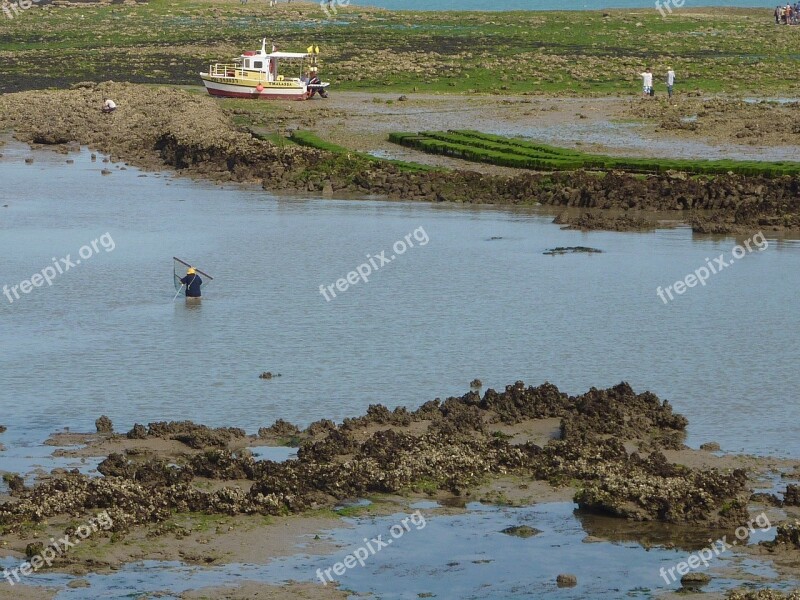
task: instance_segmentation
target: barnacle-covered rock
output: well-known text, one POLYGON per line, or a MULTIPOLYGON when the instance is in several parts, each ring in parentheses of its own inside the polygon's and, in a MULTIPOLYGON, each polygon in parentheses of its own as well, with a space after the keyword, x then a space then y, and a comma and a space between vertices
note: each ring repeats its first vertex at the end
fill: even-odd
MULTIPOLYGON (((78 515, 106 508, 114 522, 113 532, 124 532, 135 525, 162 522, 177 510, 229 514, 279 514, 294 513, 373 493, 403 493, 412 490, 434 493, 439 490, 458 495, 493 476, 514 475, 579 486, 576 501, 584 508, 631 519, 704 523, 717 526, 746 520, 746 477, 740 470, 729 473, 688 468, 670 463, 659 449, 674 447, 686 428, 686 420, 651 393, 637 394, 625 383, 606 390, 593 389, 579 397, 566 395, 550 384, 530 388, 518 381, 500 393, 490 389, 482 397, 474 390, 464 396, 426 402, 416 411, 373 404, 363 416, 349 419, 340 426, 326 419, 308 426, 296 459, 280 462, 257 460, 248 452, 230 452, 229 443, 245 435, 239 428, 209 428, 188 421, 151 423, 147 429, 137 424, 127 437, 176 439, 205 451, 177 457, 177 465, 155 457, 144 461, 136 455, 111 454, 97 468, 104 477, 89 477, 74 471, 39 483, 31 489, 18 488, 12 500, 0 505, 0 524, 13 530, 26 521, 38 522, 58 514, 78 515), (516 424, 553 416, 561 419, 561 437, 541 446, 527 440, 511 443, 512 436, 496 436, 486 423, 516 424), (648 455, 629 454, 624 442, 633 440, 654 449, 648 455), (197 477, 207 481, 198 486, 197 477)), ((297 435, 300 429, 280 420, 263 435, 297 435)))

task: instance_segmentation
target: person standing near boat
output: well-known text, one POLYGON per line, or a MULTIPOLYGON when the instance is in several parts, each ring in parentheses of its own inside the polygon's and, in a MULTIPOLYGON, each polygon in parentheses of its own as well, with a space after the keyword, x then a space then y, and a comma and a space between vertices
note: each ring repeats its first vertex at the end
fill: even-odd
MULTIPOLYGON (((321 86, 321 81, 318 75, 316 68, 312 67, 310 75, 309 85, 317 86, 321 86)), ((309 98, 313 98, 315 93, 319 93, 320 97, 325 98, 329 97, 327 93, 323 87, 313 87, 310 94, 309 98)))
POLYGON ((203 281, 194 268, 190 267, 187 271, 187 275, 180 280, 181 284, 185 287, 185 295, 187 299, 201 299, 201 288, 203 281))

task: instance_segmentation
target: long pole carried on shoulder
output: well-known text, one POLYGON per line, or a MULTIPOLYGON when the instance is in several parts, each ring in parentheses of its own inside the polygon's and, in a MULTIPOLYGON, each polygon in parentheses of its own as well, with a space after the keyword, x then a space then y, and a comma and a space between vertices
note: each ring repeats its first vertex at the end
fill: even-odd
POLYGON ((173 257, 173 261, 174 260, 184 265, 188 268, 194 268, 196 272, 206 277, 210 280, 213 280, 214 278, 208 274, 201 270, 180 259, 176 257, 173 257))

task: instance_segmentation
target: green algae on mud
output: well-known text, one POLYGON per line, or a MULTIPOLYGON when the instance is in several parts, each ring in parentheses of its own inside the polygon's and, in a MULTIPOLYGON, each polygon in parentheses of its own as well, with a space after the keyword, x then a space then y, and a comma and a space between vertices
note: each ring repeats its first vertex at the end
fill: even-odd
POLYGON ((694 174, 721 174, 730 173, 772 177, 784 175, 795 176, 800 174, 800 162, 781 162, 722 160, 697 160, 609 156, 550 146, 534 141, 488 134, 472 130, 450 130, 446 131, 427 131, 416 133, 390 133, 389 140, 397 144, 419 149, 428 153, 459 157, 471 161, 542 171, 576 170, 581 169, 605 171, 616 170, 631 173, 656 173, 673 171, 694 174))
POLYGON ((639 73, 649 64, 657 74, 672 66, 678 75, 678 89, 750 92, 760 95, 796 93, 800 86, 800 73, 792 66, 800 55, 800 41, 791 27, 774 27, 768 10, 715 8, 711 10, 683 8, 664 19, 653 9, 565 12, 437 12, 391 11, 352 5, 340 8, 334 20, 329 20, 316 3, 283 5, 267 10, 262 4, 200 0, 177 4, 156 0, 143 4, 82 7, 78 9, 32 8, 16 18, 0 20, 0 71, 4 76, 0 91, 57 87, 83 80, 119 80, 167 84, 197 84, 197 73, 210 62, 225 60, 257 45, 254 30, 286 50, 305 48, 312 41, 323 49, 323 72, 334 84, 334 89, 468 93, 625 94, 639 92, 639 73), (56 49, 60 61, 44 60, 56 49))

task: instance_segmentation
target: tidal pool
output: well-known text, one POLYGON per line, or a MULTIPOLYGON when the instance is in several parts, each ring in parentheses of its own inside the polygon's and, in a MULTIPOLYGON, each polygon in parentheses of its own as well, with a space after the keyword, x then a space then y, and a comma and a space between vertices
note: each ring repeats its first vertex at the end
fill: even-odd
MULTIPOLYGON (((681 585, 667 584, 660 574, 661 568, 668 569, 689 556, 691 550, 653 548, 646 552, 638 542, 627 540, 608 542, 587 539, 587 522, 595 518, 576 515, 571 501, 520 508, 502 508, 470 503, 463 514, 436 514, 436 510, 423 509, 424 522, 418 519, 402 536, 394 537, 389 532, 406 514, 374 518, 346 519, 352 527, 322 533, 342 548, 331 556, 310 556, 298 550, 298 555, 277 559, 266 565, 238 563, 217 567, 201 567, 176 562, 140 561, 108 574, 91 574, 82 578, 90 582, 90 588, 64 589, 57 596, 58 600, 84 599, 89 591, 92 598, 134 598, 143 593, 158 593, 159 598, 177 598, 186 590, 252 581, 276 584, 285 581, 313 581, 322 586, 319 574, 366 544, 364 540, 392 541, 337 578, 343 588, 371 598, 412 600, 422 597, 471 599, 494 598, 502 600, 533 598, 580 600, 587 598, 621 600, 627 598, 654 598, 681 585), (533 526, 541 532, 525 539, 503 534, 502 530, 513 525, 533 526), (580 585, 574 588, 557 588, 556 579, 561 572, 575 574, 580 585)), ((798 582, 780 580, 770 567, 732 553, 712 559, 706 570, 715 577, 705 590, 718 591, 741 584, 724 571, 734 565, 743 573, 762 578, 776 588, 789 589, 798 582)), ((35 585, 65 586, 73 577, 51 574, 36 574, 35 585)), ((13 561, 2 560, 0 567, 15 567, 13 561)), ((605 529, 609 524, 599 523, 597 528, 605 529)))

